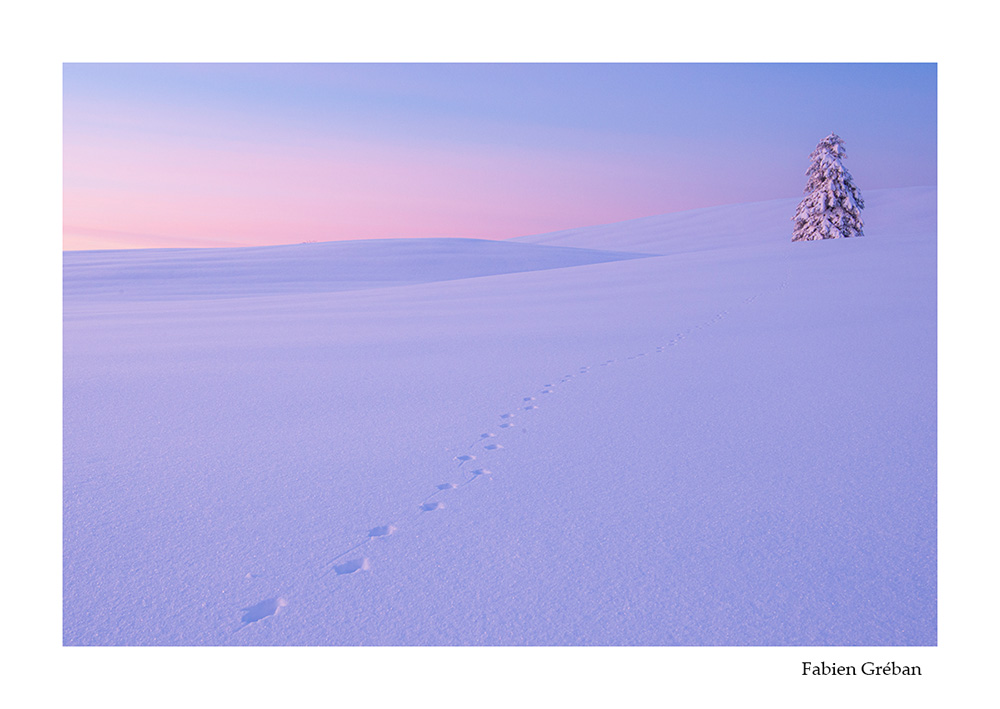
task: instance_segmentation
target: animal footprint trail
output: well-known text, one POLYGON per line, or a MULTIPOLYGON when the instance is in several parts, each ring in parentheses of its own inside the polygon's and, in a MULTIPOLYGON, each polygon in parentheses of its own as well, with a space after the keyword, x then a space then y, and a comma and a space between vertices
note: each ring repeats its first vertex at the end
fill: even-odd
MULTIPOLYGON (((323 565, 324 570, 317 578, 323 578, 333 571, 339 576, 360 571, 368 571, 371 567, 371 561, 369 557, 362 557, 337 564, 337 561, 355 552, 374 540, 382 540, 398 532, 400 528, 395 524, 386 524, 371 528, 361 541, 333 557, 323 565)), ((441 482, 434 486, 434 491, 429 495, 417 506, 420 513, 444 509, 444 503, 431 499, 438 495, 455 489, 460 486, 450 482, 441 482)), ((460 465, 476 458, 471 455, 461 455, 454 459, 461 461, 460 465)), ((402 515, 397 513, 397 518, 402 515)))
MULTIPOLYGON (((383 540, 397 533, 400 528, 395 524, 384 524, 369 529, 366 535, 361 540, 329 559, 320 566, 320 572, 305 584, 311 585, 332 574, 336 577, 349 576, 371 570, 373 566, 371 557, 364 555, 343 560, 371 543, 382 544, 383 540)), ((234 633, 256 622, 277 614, 289 602, 283 597, 271 597, 254 605, 242 609, 242 624, 234 633)), ((430 499, 438 495, 456 489, 461 486, 451 482, 443 482, 435 485, 432 493, 417 506, 417 515, 443 510, 446 506, 443 502, 430 499)), ((472 455, 462 455, 453 459, 460 461, 460 466, 476 458, 472 455)), ((485 473, 480 469, 473 472, 470 480, 474 480, 485 473)), ((491 450, 503 447, 496 445, 487 447, 491 450)), ((492 433, 481 440, 493 437, 492 433)))
MULTIPOLYGON (((348 549, 336 555, 324 564, 324 570, 318 576, 319 580, 334 572, 337 577, 347 575, 360 571, 369 571, 372 567, 371 558, 365 556, 338 563, 337 561, 364 547, 374 540, 382 540, 395 534, 400 530, 396 524, 386 524, 371 528, 364 539, 348 549)), ((417 507, 420 513, 443 509, 444 503, 437 501, 431 501, 433 497, 443 492, 455 489, 459 486, 450 482, 436 484, 434 491, 417 507)), ((467 458, 474 459, 474 455, 467 458)))
MULTIPOLYGON (((336 577, 349 576, 372 570, 371 557, 362 555, 344 560, 370 543, 383 544, 385 539, 397 533, 399 528, 394 524, 384 524, 370 529, 364 537, 351 547, 331 558, 321 566, 322 572, 318 577, 322 578, 333 572, 336 577)), ((434 485, 434 490, 410 514, 416 516, 445 510, 445 502, 433 498, 465 487, 480 479, 493 477, 494 472, 487 468, 476 468, 468 471, 468 478, 461 483, 443 482, 434 485)), ((289 604, 284 596, 275 596, 261 601, 256 604, 242 609, 241 624, 237 631, 276 615, 289 604)), ((637 359, 655 353, 664 353, 667 347, 678 345, 688 336, 723 319, 730 313, 726 309, 705 322, 674 334, 671 339, 649 351, 636 353, 623 359, 609 358, 597 366, 606 367, 619 362, 637 359)), ((479 434, 477 440, 471 444, 470 449, 480 442, 483 451, 493 453, 504 448, 502 444, 491 441, 498 436, 493 432, 487 431, 479 434)), ((509 411, 499 414, 499 429, 506 430, 514 427, 514 413, 509 411)), ((520 410, 531 411, 539 408, 535 396, 523 396, 521 400, 520 410)), ((591 366, 579 367, 575 374, 566 373, 557 383, 564 384, 574 378, 590 372, 591 366)), ((451 460, 459 462, 457 468, 462 468, 465 463, 475 461, 477 456, 470 454, 457 455, 451 460)), ((538 393, 548 395, 555 393, 556 383, 546 383, 538 393)), ((759 293, 743 300, 746 305, 752 303, 765 293, 759 293)), ((782 283, 776 290, 784 289, 788 283, 782 283)))

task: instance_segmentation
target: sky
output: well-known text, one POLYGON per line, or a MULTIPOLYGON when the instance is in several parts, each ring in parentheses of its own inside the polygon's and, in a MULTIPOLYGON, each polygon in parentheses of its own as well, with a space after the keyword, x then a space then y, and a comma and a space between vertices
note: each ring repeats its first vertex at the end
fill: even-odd
POLYGON ((63 64, 63 249, 249 246, 352 239, 443 237, 503 239, 711 206, 792 197, 802 193, 809 153, 832 130, 845 140, 848 167, 861 190, 937 184, 937 67, 933 64, 85 64, 63 64))

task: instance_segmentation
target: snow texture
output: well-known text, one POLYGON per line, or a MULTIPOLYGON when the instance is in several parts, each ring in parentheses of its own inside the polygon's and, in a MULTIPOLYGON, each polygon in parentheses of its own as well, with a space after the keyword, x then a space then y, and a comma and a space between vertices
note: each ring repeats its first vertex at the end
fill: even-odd
POLYGON ((870 192, 868 238, 828 241, 805 250, 785 237, 790 200, 705 209, 506 242, 394 241, 249 249, 65 253, 64 344, 64 644, 90 645, 936 645, 936 190, 915 188, 870 192))
POLYGON ((792 241, 805 241, 863 236, 863 224, 861 212, 865 205, 862 197, 851 176, 842 163, 847 154, 841 138, 832 132, 819 143, 810 156, 811 163, 807 173, 806 197, 801 201, 792 219, 794 224, 792 241))

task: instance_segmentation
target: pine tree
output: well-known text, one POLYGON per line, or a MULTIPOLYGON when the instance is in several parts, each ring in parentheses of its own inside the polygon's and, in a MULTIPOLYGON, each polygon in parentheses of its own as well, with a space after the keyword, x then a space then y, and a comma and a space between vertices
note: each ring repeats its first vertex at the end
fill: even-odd
POLYGON ((860 212, 864 207, 864 201, 850 174, 843 165, 842 160, 846 155, 842 139, 832 132, 818 144, 810 156, 812 162, 807 172, 806 196, 800 203, 792 220, 794 224, 792 241, 815 240, 859 236, 863 236, 863 223, 860 212))

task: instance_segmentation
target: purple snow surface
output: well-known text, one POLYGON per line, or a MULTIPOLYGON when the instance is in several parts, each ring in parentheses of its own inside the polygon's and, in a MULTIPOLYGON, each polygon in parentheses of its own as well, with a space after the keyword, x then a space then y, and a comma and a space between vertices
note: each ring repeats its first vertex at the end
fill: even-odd
MULTIPOLYGON (((228 257, 237 270, 293 284, 300 259, 270 261, 241 249, 157 252, 191 268, 208 259, 193 296, 190 278, 157 278, 148 298, 123 292, 114 265, 137 257, 126 252, 67 253, 65 314, 64 641, 67 645, 936 645, 936 191, 929 188, 867 193, 866 238, 792 244, 790 219, 796 200, 729 206, 562 233, 556 249, 529 259, 530 239, 518 242, 529 270, 482 276, 496 250, 488 243, 423 244, 440 256, 434 271, 454 279, 386 287, 426 279, 427 248, 414 260, 394 242, 366 242, 345 252, 324 244, 300 246, 346 275, 353 257, 365 266, 344 291, 314 276, 317 290, 283 285, 268 293, 263 279, 226 289, 205 279, 228 257), (664 254, 601 263, 568 247, 664 254), (378 274, 379 258, 391 264, 391 274, 378 274)), ((142 269, 127 278, 141 290, 142 269)))

